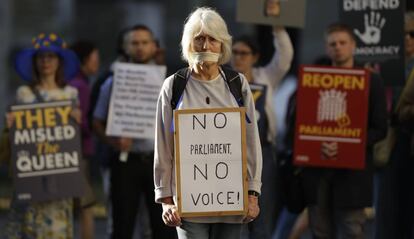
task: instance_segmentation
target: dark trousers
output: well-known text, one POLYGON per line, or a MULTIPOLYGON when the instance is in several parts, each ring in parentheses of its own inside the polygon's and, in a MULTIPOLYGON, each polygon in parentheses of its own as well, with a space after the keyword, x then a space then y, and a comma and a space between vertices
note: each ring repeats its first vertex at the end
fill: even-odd
POLYGON ((280 200, 277 193, 277 184, 275 147, 268 143, 262 145, 263 164, 262 177, 262 183, 261 194, 259 200, 260 214, 254 221, 247 224, 242 233, 246 238, 255 239, 267 239, 271 238, 272 233, 275 228, 277 219, 280 209, 280 200))
POLYGON ((398 129, 395 145, 388 163, 385 167, 378 170, 376 177, 377 189, 375 215, 375 239, 401 238, 410 239, 414 239, 414 190, 414 158, 410 158, 410 149, 411 135, 404 131, 398 129))
POLYGON ((396 141, 401 145, 395 146, 398 151, 399 157, 395 158, 397 166, 395 174, 397 183, 396 185, 397 191, 396 199, 397 211, 396 219, 397 223, 397 231, 394 238, 401 238, 414 239, 414 202, 414 159, 411 155, 411 133, 403 132, 399 135, 399 139, 396 141))
POLYGON ((172 238, 176 238, 176 233, 174 228, 170 228, 165 225, 162 220, 162 209, 161 205, 154 202, 155 197, 154 193, 153 172, 153 154, 137 154, 129 153, 127 162, 121 162, 117 157, 111 160, 111 201, 113 212, 113 229, 111 239, 131 239, 133 236, 134 228, 140 199, 140 195, 144 195, 147 206, 150 219, 151 229, 153 238, 157 239, 172 238))
POLYGON ((320 183, 318 190, 318 201, 316 205, 309 205, 308 210, 310 229, 314 239, 364 239, 364 226, 366 219, 364 208, 342 209, 334 207, 332 203, 331 194, 331 186, 328 178, 323 178, 320 183))

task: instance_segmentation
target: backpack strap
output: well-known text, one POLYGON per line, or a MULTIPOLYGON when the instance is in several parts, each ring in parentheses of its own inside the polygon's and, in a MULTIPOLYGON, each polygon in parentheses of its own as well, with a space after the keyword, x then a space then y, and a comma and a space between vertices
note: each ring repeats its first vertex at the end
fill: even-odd
POLYGON ((243 98, 242 93, 242 88, 241 79, 239 73, 231 69, 226 67, 222 67, 222 71, 223 71, 225 80, 232 94, 236 100, 239 106, 240 107, 244 106, 243 98))
MULTIPOLYGON (((222 67, 222 72, 223 70, 225 80, 233 96, 236 100, 240 108, 244 106, 244 102, 242 92, 242 83, 241 78, 239 73, 231 69, 226 67, 222 67)), ((251 119, 247 116, 247 112, 246 115, 246 121, 247 123, 251 123, 251 119)))
POLYGON ((188 79, 187 75, 188 73, 188 68, 183 68, 179 70, 174 74, 172 91, 171 106, 172 109, 175 110, 179 102, 183 92, 186 86, 188 79))

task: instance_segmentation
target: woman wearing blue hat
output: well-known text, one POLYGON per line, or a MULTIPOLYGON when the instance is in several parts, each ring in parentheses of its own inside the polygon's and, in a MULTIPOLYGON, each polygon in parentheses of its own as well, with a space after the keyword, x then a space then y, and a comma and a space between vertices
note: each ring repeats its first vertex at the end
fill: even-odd
MULTIPOLYGON (((16 96, 17 103, 29 103, 72 99, 77 101, 78 93, 76 89, 66 84, 65 80, 70 79, 77 73, 79 63, 75 54, 71 51, 66 49, 66 43, 54 33, 50 34, 40 34, 32 40, 33 46, 18 53, 15 59, 15 68, 20 77, 28 83, 18 88, 16 96)), ((56 200, 44 202, 37 202, 25 203, 12 200, 10 212, 6 230, 6 238, 12 239, 23 238, 31 239, 50 238, 69 239, 73 238, 73 201, 71 197, 66 199, 56 200)), ((79 110, 74 110, 71 115, 80 123, 80 115, 79 110)), ((14 120, 11 115, 7 115, 7 124, 9 128, 12 125, 14 120)))

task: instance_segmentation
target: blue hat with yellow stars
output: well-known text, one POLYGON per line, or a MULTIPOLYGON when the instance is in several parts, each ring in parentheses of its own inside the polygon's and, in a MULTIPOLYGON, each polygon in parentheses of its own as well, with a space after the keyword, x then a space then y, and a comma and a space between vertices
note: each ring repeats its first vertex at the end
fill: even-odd
POLYGON ((61 58, 63 66, 65 80, 69 80, 73 78, 79 69, 79 61, 75 53, 67 48, 67 45, 62 38, 57 35, 53 33, 47 34, 41 33, 32 39, 32 47, 24 49, 18 53, 15 59, 14 64, 15 68, 17 72, 21 78, 27 81, 31 81, 33 77, 33 58, 37 53, 42 52, 52 52, 57 54, 61 58))

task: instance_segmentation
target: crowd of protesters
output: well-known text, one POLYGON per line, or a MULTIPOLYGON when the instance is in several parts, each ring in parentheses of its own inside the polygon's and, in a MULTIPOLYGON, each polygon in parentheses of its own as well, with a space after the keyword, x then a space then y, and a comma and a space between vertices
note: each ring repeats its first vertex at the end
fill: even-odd
MULTIPOLYGON (((368 219, 367 208, 375 208, 376 227, 384 227, 378 222, 387 222, 386 217, 400 220, 391 237, 381 237, 379 228, 375 238, 414 238, 413 177, 413 149, 414 145, 412 124, 414 120, 414 12, 405 14, 406 85, 398 99, 393 103, 394 107, 388 112, 384 84, 379 73, 369 68, 371 75, 368 104, 368 116, 365 155, 365 168, 361 170, 295 167, 292 163, 294 144, 296 105, 296 92, 290 97, 286 118, 286 132, 283 138, 283 147, 277 147, 275 106, 272 98, 291 66, 295 49, 284 26, 272 27, 274 54, 265 66, 258 66, 260 46, 252 36, 232 37, 223 18, 212 8, 198 8, 185 20, 181 42, 182 56, 188 66, 165 79, 156 103, 155 139, 133 139, 127 136, 108 136, 106 126, 111 113, 109 109, 114 81, 114 63, 147 66, 165 64, 165 52, 158 44, 152 30, 143 24, 127 27, 118 34, 117 56, 113 65, 92 84, 91 79, 99 72, 99 50, 94 43, 81 40, 69 45, 56 33, 39 34, 32 39, 32 46, 19 52, 15 57, 14 68, 24 83, 16 90, 15 99, 9 104, 24 104, 68 100, 77 102, 69 115, 79 124, 84 182, 84 195, 78 198, 64 198, 39 202, 23 202, 13 195, 6 225, 2 232, 4 238, 40 239, 45 238, 67 239, 74 238, 74 211, 79 211, 81 239, 96 238, 93 208, 97 201, 89 174, 91 157, 99 158, 108 212, 108 237, 114 239, 132 239, 138 220, 142 234, 154 238, 206 238, 220 239, 243 238, 299 238, 307 228, 313 238, 365 238, 365 227, 368 219), (173 116, 173 110, 237 107, 246 107, 246 138, 248 206, 244 216, 223 216, 181 217, 178 211, 175 174, 173 116), (374 145, 385 138, 389 127, 396 129, 396 139, 390 160, 395 172, 378 183, 373 181, 379 169, 373 165, 374 145), (393 202, 398 205, 395 214, 387 212, 382 197, 387 195, 383 180, 393 180, 398 188, 390 190, 397 195, 393 202), (174 102, 176 74, 180 74, 185 83, 178 102, 174 102), (259 105, 253 96, 255 87, 265 87, 265 100, 259 105), (229 80, 240 80, 239 94, 233 90, 229 80), (295 189, 299 194, 291 195, 292 180, 300 180, 295 189), (302 195, 302 202, 296 202, 296 195, 302 195), (374 183, 379 190, 374 192, 374 183)), ((327 58, 324 64, 342 68, 364 68, 364 64, 354 60, 356 41, 352 28, 336 22, 328 27, 321 41, 325 41, 327 58)), ((334 142, 323 142, 320 149, 321 157, 335 157, 338 153, 338 144, 334 142)), ((5 134, 16 122, 15 116, 7 111, 5 134)), ((53 187, 53 182, 45 180, 45 187, 53 187)))

